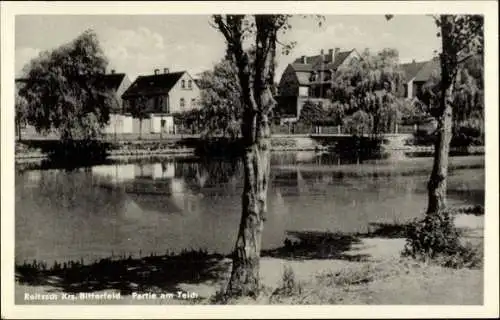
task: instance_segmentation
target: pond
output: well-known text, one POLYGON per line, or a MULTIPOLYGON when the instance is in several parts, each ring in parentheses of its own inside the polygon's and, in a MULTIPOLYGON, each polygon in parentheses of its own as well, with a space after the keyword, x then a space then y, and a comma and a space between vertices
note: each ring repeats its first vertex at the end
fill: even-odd
MULTIPOLYGON (((205 249, 210 252, 229 253, 233 248, 240 219, 243 169, 240 161, 204 160, 190 157, 124 161, 67 171, 63 169, 16 169, 15 246, 16 263, 35 259, 50 262, 82 259, 89 261, 113 255, 142 256, 153 253, 178 252, 184 249, 205 249)), ((282 246, 287 231, 301 231, 364 232, 372 222, 403 222, 422 215, 427 203, 426 186, 433 158, 416 158, 346 161, 333 154, 308 152, 273 153, 271 162, 272 170, 268 199, 268 213, 263 236, 263 250, 282 246)), ((448 185, 448 201, 449 205, 484 204, 484 156, 451 157, 448 185)))

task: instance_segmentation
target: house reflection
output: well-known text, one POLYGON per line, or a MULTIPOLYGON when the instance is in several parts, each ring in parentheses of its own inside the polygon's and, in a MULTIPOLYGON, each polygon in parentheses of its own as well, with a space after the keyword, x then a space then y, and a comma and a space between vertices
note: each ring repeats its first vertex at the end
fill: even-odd
POLYGON ((188 213, 196 211, 197 205, 197 197, 189 194, 189 190, 185 189, 185 182, 183 177, 175 177, 176 169, 176 164, 172 161, 166 161, 150 164, 123 164, 96 166, 92 169, 93 175, 103 177, 112 182, 111 186, 102 184, 103 187, 112 188, 124 192, 127 196, 128 202, 133 202, 126 205, 130 208, 139 208, 143 211, 147 212, 168 213, 188 213))
POLYGON ((110 179, 114 183, 118 183, 126 181, 135 179, 136 174, 135 173, 135 164, 117 164, 115 165, 97 165, 92 167, 92 174, 95 176, 105 177, 110 179))
POLYGON ((275 188, 280 188, 282 196, 291 195, 298 195, 309 192, 309 187, 306 180, 304 178, 302 173, 299 168, 296 168, 292 170, 285 170, 277 171, 273 173, 272 183, 275 188))

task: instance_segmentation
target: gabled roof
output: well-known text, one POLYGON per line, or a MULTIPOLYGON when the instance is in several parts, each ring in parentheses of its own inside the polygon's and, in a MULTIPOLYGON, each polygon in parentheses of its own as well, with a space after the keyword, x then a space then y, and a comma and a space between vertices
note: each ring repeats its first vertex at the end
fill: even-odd
POLYGON ((413 79, 417 74, 429 61, 424 61, 422 62, 413 62, 409 63, 401 64, 401 67, 405 73, 407 81, 409 81, 413 79))
POLYGON ((172 88, 178 81, 186 71, 182 71, 180 72, 166 73, 154 75, 143 76, 139 76, 125 92, 122 96, 123 98, 142 95, 151 95, 164 94, 169 92, 172 88))
MULTIPOLYGON (((327 63, 323 66, 323 70, 326 70, 331 69, 336 70, 348 57, 355 49, 353 49, 349 51, 338 52, 335 56, 333 62, 329 62, 327 63)), ((321 60, 319 60, 314 67, 314 69, 320 69, 321 67, 321 60)))
POLYGON ((306 64, 302 63, 302 58, 298 58, 292 63, 289 66, 295 74, 298 81, 300 85, 310 85, 310 80, 311 72, 322 68, 325 70, 331 69, 336 70, 349 56, 356 49, 351 49, 353 50, 339 52, 333 57, 335 61, 328 61, 330 57, 326 54, 323 55, 323 60, 321 59, 321 55, 311 56, 306 57, 306 64), (324 60, 325 64, 326 65, 321 66, 321 64, 324 60))
POLYGON ((321 58, 321 55, 310 56, 306 56, 307 64, 303 64, 300 57, 295 60, 291 65, 295 68, 299 68, 295 71, 311 71, 317 69, 321 67, 321 62, 324 61, 326 64, 324 69, 335 69, 343 63, 347 58, 355 49, 347 51, 342 51, 335 54, 333 58, 333 62, 329 61, 329 54, 323 54, 323 61, 321 58))
POLYGON ((101 76, 102 77, 101 81, 103 81, 106 87, 111 90, 117 90, 123 81, 126 75, 123 73, 114 73, 110 74, 106 74, 101 76))
MULTIPOLYGON (((312 66, 316 64, 321 61, 321 55, 317 55, 313 56, 306 56, 307 62, 307 64, 312 66)), ((302 64, 301 56, 292 63, 297 63, 302 64)), ((326 60, 327 56, 325 55, 323 55, 326 60)))
POLYGON ((294 62, 294 63, 291 64, 291 66, 295 72, 309 72, 313 70, 313 66, 310 64, 306 64, 294 62))

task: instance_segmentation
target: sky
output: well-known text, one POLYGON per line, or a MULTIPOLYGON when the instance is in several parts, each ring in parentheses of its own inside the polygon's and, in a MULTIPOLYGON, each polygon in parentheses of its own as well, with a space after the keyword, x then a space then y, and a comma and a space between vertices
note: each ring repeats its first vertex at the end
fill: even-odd
MULTIPOLYGON (((109 70, 114 69, 118 73, 126 73, 132 82, 138 75, 152 74, 154 69, 169 68, 171 72, 185 70, 194 76, 203 71, 212 69, 214 64, 223 58, 225 51, 225 42, 222 35, 210 25, 210 16, 206 15, 22 15, 16 16, 15 27, 15 68, 16 76, 22 75, 23 66, 42 51, 55 48, 70 41, 87 29, 91 28, 96 32, 102 47, 109 60, 109 70)), ((432 18, 424 15, 398 15, 388 22, 382 15, 328 15, 320 27, 317 19, 313 17, 295 16, 290 19, 292 28, 279 38, 281 42, 297 41, 297 45, 289 55, 284 55, 278 50, 276 77, 279 79, 283 71, 290 62, 303 55, 317 55, 322 48, 326 53, 330 47, 344 50, 356 49, 360 52, 366 48, 373 52, 386 48, 398 49, 401 62, 421 61, 432 58, 435 51, 440 49, 440 40, 436 36, 437 30, 432 18)))

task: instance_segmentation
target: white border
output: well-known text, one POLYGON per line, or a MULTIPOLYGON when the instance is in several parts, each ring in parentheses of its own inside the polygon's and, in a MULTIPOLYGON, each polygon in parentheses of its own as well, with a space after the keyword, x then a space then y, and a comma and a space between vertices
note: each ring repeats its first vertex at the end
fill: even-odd
POLYGON ((3 2, 1 4, 1 153, 1 214, 1 272, 1 289, 2 317, 9 318, 192 318, 200 317, 205 318, 284 318, 293 317, 297 318, 366 317, 374 318, 403 317, 409 318, 424 317, 448 317, 465 318, 498 316, 499 309, 498 274, 498 225, 498 92, 498 3, 494 1, 429 1, 395 2, 391 1, 315 2, 218 2, 214 1, 198 2, 3 2), (333 14, 407 14, 472 13, 485 15, 485 52, 486 120, 486 183, 485 260, 484 306, 268 306, 80 306, 14 306, 13 258, 14 254, 14 94, 14 40, 15 16, 21 14, 199 14, 226 13, 277 13, 275 12, 308 14, 313 13, 326 15, 333 14))

